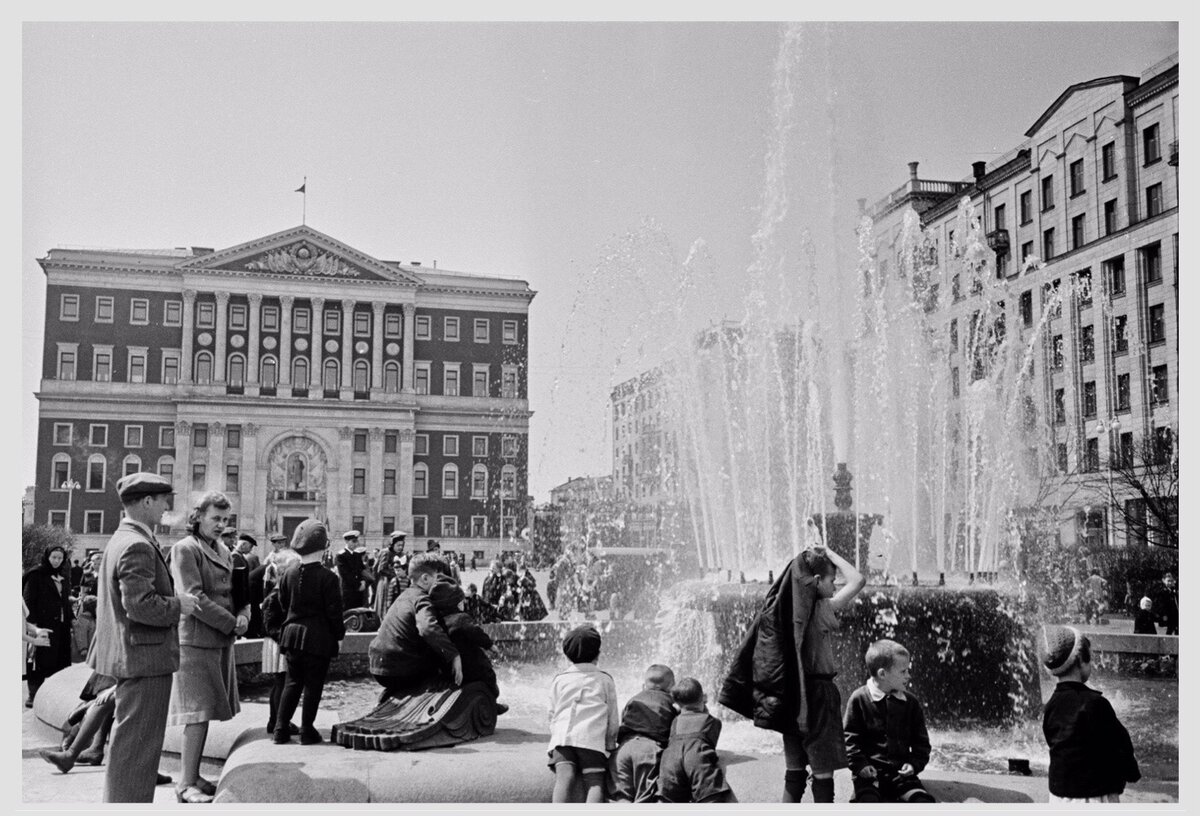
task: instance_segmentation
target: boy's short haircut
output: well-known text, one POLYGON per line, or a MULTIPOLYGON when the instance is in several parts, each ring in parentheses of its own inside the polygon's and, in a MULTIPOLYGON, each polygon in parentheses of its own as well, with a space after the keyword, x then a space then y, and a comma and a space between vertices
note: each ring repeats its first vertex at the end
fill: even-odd
POLYGON ((685 677, 677 682, 671 689, 671 695, 674 702, 682 706, 702 703, 704 693, 701 684, 695 678, 685 677))
POLYGON ((431 557, 421 553, 413 555, 409 563, 408 570, 409 579, 414 582, 420 577, 424 575, 431 574, 436 575, 442 572, 442 568, 439 559, 435 557, 431 557))
POLYGON ((811 550, 806 550, 801 553, 802 561, 806 568, 814 575, 818 577, 822 577, 828 574, 836 574, 836 568, 833 563, 827 556, 811 550))
POLYGON ((869 676, 874 677, 879 670, 890 670, 898 657, 911 657, 910 652, 901 644, 891 639, 881 639, 871 644, 866 652, 865 661, 869 676))
POLYGON ((673 672, 669 667, 661 664, 652 664, 646 669, 645 678, 645 682, 651 686, 658 689, 669 692, 675 684, 675 680, 673 672))

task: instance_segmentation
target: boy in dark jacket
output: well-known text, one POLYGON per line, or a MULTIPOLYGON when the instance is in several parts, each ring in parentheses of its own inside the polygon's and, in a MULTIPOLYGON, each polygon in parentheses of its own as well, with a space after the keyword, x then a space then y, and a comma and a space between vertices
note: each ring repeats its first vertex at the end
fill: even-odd
POLYGON ((661 756, 659 776, 659 800, 670 803, 736 803, 738 800, 727 783, 716 752, 716 747, 721 729, 721 722, 709 714, 706 704, 707 699, 699 682, 693 678, 684 678, 672 687, 671 695, 680 712, 671 724, 669 741, 661 756))
POLYGON ((618 749, 610 756, 608 772, 609 801, 642 803, 655 801, 657 797, 660 754, 670 738, 670 729, 676 713, 670 691, 675 682, 672 670, 667 666, 656 664, 647 667, 642 690, 628 701, 623 711, 618 736, 618 749))
MULTIPOLYGON (((461 658, 463 682, 481 682, 488 688, 494 699, 500 696, 494 667, 485 650, 492 647, 493 642, 490 637, 463 608, 465 597, 461 587, 448 577, 442 575, 429 591, 429 597, 435 611, 441 620, 461 658)), ((507 706, 497 704, 498 714, 507 711, 507 706)))
POLYGON ((910 654, 904 646, 892 640, 884 639, 875 642, 867 650, 865 660, 869 675, 865 685, 853 692, 848 701, 843 723, 848 764, 852 773, 855 792, 853 801, 859 803, 894 802, 935 802, 917 777, 930 758, 930 744, 922 708, 918 699, 906 690, 910 677, 910 654))
POLYGON ((1049 788, 1051 802, 1095 802, 1118 803, 1126 783, 1137 782, 1141 777, 1129 735, 1102 693, 1085 685, 1092 669, 1089 639, 1070 626, 1045 626, 1044 631, 1044 664, 1048 672, 1060 679, 1044 710, 1043 731, 1050 751, 1049 788))

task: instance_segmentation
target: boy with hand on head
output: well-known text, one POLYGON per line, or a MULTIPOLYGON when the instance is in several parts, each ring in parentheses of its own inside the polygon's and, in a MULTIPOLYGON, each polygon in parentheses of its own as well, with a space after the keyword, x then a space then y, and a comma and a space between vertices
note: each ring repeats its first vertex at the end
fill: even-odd
POLYGON ((707 698, 699 682, 693 678, 684 678, 672 687, 671 695, 680 712, 671 724, 669 741, 661 756, 659 775, 659 801, 671 803, 736 803, 738 800, 727 783, 716 752, 716 747, 721 730, 721 722, 709 714, 706 706, 707 698))
POLYGON ((628 701, 623 711, 618 736, 618 747, 609 760, 609 801, 638 803, 656 801, 658 788, 659 758, 669 739, 671 725, 677 715, 669 689, 674 685, 674 675, 669 667, 655 663, 647 668, 642 690, 628 701))
POLYGON ((1118 720, 1112 707, 1100 692, 1085 685, 1092 670, 1090 640, 1072 626, 1044 626, 1044 666, 1059 682, 1044 709, 1043 728, 1050 755, 1048 780, 1050 802, 1118 803, 1126 784, 1139 781, 1140 773, 1128 732, 1118 720))
POLYGON ((865 685, 853 692, 848 701, 843 724, 847 758, 855 789, 854 802, 863 803, 886 802, 936 802, 917 778, 930 758, 930 743, 920 700, 906 690, 910 677, 910 654, 903 645, 885 638, 875 642, 867 650, 865 660, 869 675, 865 685))
POLYGON ((611 676, 596 667, 602 637, 590 624, 573 628, 563 639, 563 652, 573 665, 553 678, 550 695, 550 716, 549 765, 556 777, 552 798, 554 803, 569 802, 603 803, 605 799, 604 781, 608 755, 616 747, 619 722, 615 684, 611 676))

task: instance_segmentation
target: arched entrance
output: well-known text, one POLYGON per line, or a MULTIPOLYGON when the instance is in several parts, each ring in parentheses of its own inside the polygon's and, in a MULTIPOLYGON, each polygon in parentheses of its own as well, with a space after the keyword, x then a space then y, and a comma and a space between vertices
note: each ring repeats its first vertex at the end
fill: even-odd
POLYGON ((326 489, 327 456, 322 446, 311 437, 297 434, 282 438, 269 452, 267 466, 267 489, 266 526, 268 532, 277 531, 290 538, 296 527, 305 519, 310 517, 323 519, 327 516, 326 489))

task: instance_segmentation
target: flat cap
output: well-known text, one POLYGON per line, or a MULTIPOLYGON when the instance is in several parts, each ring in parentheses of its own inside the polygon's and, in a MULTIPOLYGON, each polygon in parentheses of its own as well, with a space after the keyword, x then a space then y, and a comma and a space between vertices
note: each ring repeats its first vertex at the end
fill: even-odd
POLYGON ((361 536, 360 530, 353 529, 346 531, 343 535, 343 539, 357 538, 361 536))
POLYGON ((219 533, 222 537, 227 535, 232 536, 237 534, 237 528, 232 526, 224 526, 219 533))
POLYGON ((127 501, 150 495, 169 494, 174 492, 171 483, 164 478, 156 474, 147 472, 138 472, 122 477, 117 483, 116 487, 118 494, 122 501, 127 501))
POLYGON ((237 536, 239 541, 243 540, 249 542, 252 547, 256 547, 257 543, 256 539, 249 533, 242 533, 237 536))
POLYGON ((269 541, 274 542, 286 542, 288 541, 287 537, 280 532, 271 532, 268 537, 269 541))

